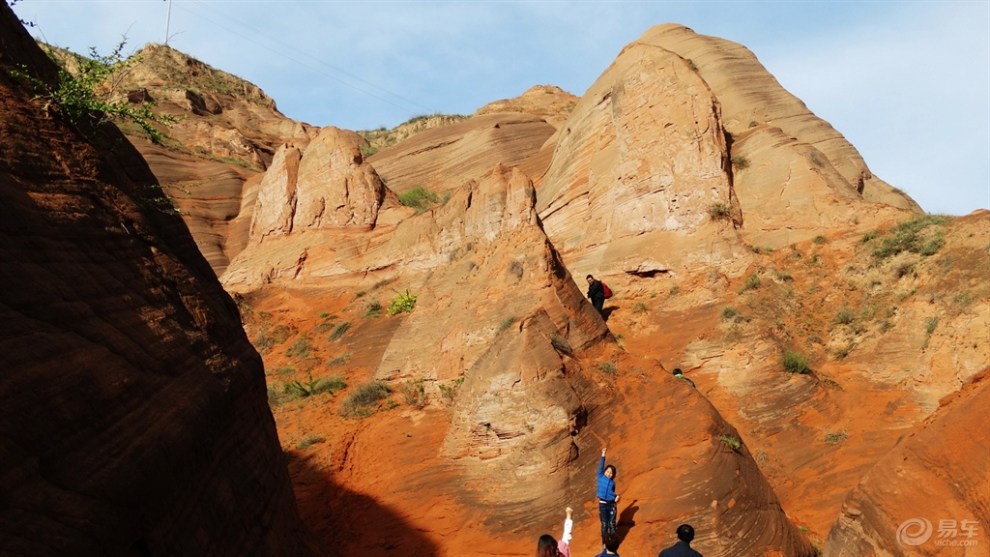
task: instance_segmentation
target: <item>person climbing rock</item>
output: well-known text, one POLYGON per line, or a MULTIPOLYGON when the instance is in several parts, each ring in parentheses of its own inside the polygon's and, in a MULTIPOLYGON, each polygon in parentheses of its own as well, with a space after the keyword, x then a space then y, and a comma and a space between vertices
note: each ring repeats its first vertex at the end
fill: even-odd
POLYGON ((690 379, 684 376, 682 370, 679 368, 675 368, 673 371, 673 376, 684 381, 690 385, 691 387, 696 388, 695 383, 690 379))
POLYGON ((592 304, 599 313, 603 315, 603 310, 605 298, 605 294, 603 285, 601 281, 596 279, 593 275, 589 274, 586 277, 589 287, 588 286, 587 297, 591 300, 592 304))
POLYGON ((568 506, 565 510, 565 517, 562 535, 558 542, 551 534, 544 534, 539 538, 536 553, 536 557, 571 557, 569 544, 572 537, 573 520, 572 519, 572 508, 568 506))
POLYGON ((601 523, 601 534, 603 546, 609 534, 617 534, 617 505, 619 497, 615 490, 615 482, 616 468, 612 465, 606 466, 606 448, 603 446, 597 477, 596 493, 599 504, 599 516, 601 523))
POLYGON ((694 538, 695 533, 693 527, 688 524, 682 524, 677 527, 676 533, 678 540, 674 545, 661 551, 657 557, 704 557, 701 553, 690 547, 690 543, 694 538))

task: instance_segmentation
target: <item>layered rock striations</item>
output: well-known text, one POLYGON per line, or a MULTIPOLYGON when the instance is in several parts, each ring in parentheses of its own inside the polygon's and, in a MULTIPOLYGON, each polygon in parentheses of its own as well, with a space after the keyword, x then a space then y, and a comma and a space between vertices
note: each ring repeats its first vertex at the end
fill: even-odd
POLYGON ((262 362, 241 329, 238 313, 177 216, 158 211, 163 193, 139 156, 114 130, 90 130, 82 122, 71 128, 57 111, 48 111, 9 71, 18 66, 46 80, 56 73, 4 3, 0 8, 0 202, 5 211, 0 227, 0 312, 2 316, 0 398, 5 409, 0 419, 0 553, 7 555, 308 555, 271 413, 266 406, 262 362), (90 144, 79 131, 98 132, 90 144))
MULTIPOLYGON (((462 184, 443 205, 398 219, 397 224, 359 228, 289 229, 253 241, 231 264, 222 279, 227 287, 256 301, 281 289, 358 291, 365 295, 384 282, 395 292, 416 295, 416 307, 411 313, 365 320, 351 328, 348 354, 355 354, 352 365, 371 367, 371 376, 397 389, 404 384, 421 384, 434 401, 444 400, 444 392, 457 389, 448 411, 442 404, 421 418, 445 432, 437 448, 442 470, 408 481, 429 485, 414 495, 419 507, 410 520, 425 520, 433 506, 453 500, 462 518, 445 517, 444 524, 428 527, 437 532, 482 521, 491 532, 512 532, 515 540, 526 525, 558 512, 563 503, 585 500, 603 437, 628 450, 623 475, 638 495, 632 505, 650 519, 628 546, 645 549, 648 538, 659 538, 670 522, 689 517, 705 529, 707 543, 728 555, 777 551, 792 555, 811 555, 812 549, 791 524, 748 452, 730 449, 715 436, 734 433, 709 404, 663 377, 648 381, 652 395, 644 399, 603 380, 587 358, 616 352, 604 323, 587 301, 544 233, 536 211, 536 189, 522 172, 497 165, 478 178, 462 184), (642 424, 660 419, 670 422, 643 440, 642 424), (682 468, 674 482, 664 476, 670 467, 682 468), (677 401, 686 394, 690 404, 677 401)), ((297 166, 294 215, 308 209, 299 204, 303 187, 321 188, 327 198, 338 194, 346 184, 302 169, 312 143, 297 166)), ((359 431, 347 441, 347 453, 356 455, 366 442, 359 431)), ((412 457, 412 448, 389 447, 395 463, 412 457)), ((272 183, 285 184, 293 171, 268 170, 272 183)), ((354 139, 335 144, 345 160, 358 144, 354 139)), ((412 494, 394 493, 402 501, 412 494)), ((348 483, 366 481, 355 475, 348 483)))
POLYGON ((496 165, 519 166, 538 153, 545 142, 554 134, 555 128, 543 117, 521 112, 503 112, 478 115, 457 123, 420 132, 399 143, 381 150, 369 159, 376 171, 391 190, 400 193, 418 187, 437 192, 447 192, 469 180, 476 179, 496 165))
POLYGON ((896 447, 882 458, 845 500, 842 510, 825 543, 825 554, 837 557, 893 555, 987 555, 990 539, 990 492, 987 475, 990 464, 990 436, 986 427, 987 410, 990 406, 990 369, 985 369, 959 391, 946 398, 939 409, 900 441, 896 447))
POLYGON ((657 272, 694 269, 730 261, 746 264, 745 246, 778 247, 812 238, 823 231, 839 228, 865 230, 892 218, 918 211, 917 205, 873 176, 850 144, 780 87, 748 50, 727 41, 699 36, 679 25, 656 26, 626 48, 584 95, 561 132, 551 165, 541 180, 538 209, 548 234, 573 270, 637 271, 644 263, 657 272), (658 245, 663 246, 662 261, 642 261, 658 245))
POLYGON ((318 129, 286 117, 277 110, 275 102, 255 85, 164 45, 149 44, 134 54, 126 74, 117 78, 116 94, 135 103, 152 102, 156 113, 175 117, 176 121, 163 130, 168 137, 162 145, 151 144, 140 130, 124 127, 124 131, 143 156, 188 227, 201 251, 219 276, 230 260, 245 244, 254 203, 241 203, 246 198, 254 199, 257 181, 251 179, 267 168, 279 147, 287 143, 303 147, 318 134, 318 129))

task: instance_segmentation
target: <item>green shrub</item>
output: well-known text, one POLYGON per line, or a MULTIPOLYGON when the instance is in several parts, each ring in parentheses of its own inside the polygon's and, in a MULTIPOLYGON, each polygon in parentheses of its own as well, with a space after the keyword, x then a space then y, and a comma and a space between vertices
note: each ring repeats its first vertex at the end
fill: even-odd
POLYGON ((636 302, 631 310, 635 314, 641 314, 646 313, 648 309, 645 303, 641 302, 636 302))
POLYGON ((100 55, 94 47, 89 48, 90 57, 74 55, 77 66, 74 73, 70 73, 63 62, 52 51, 46 52, 58 67, 58 82, 52 85, 32 75, 26 66, 11 70, 11 75, 28 83, 40 97, 44 98, 65 117, 67 121, 83 133, 99 127, 109 120, 131 122, 137 125, 153 143, 160 144, 166 136, 152 124, 171 126, 176 120, 172 116, 155 114, 152 110, 154 103, 145 103, 136 107, 131 105, 125 100, 114 100, 117 85, 123 74, 140 61, 138 57, 124 58, 122 53, 127 40, 125 36, 108 55, 100 55))
POLYGON ((389 315, 395 315, 401 313, 405 313, 412 312, 415 306, 417 298, 416 295, 409 293, 408 289, 402 293, 398 293, 389 304, 388 311, 389 315))
POLYGON ((873 250, 873 257, 878 261, 891 257, 905 251, 926 256, 934 255, 944 244, 943 233, 939 230, 928 230, 932 225, 939 226, 944 225, 947 221, 946 217, 935 215, 926 215, 899 224, 880 240, 880 245, 873 250))
POLYGON ((939 317, 935 316, 926 320, 925 328, 926 334, 931 335, 936 328, 939 322, 939 317))
POLYGON ((264 328, 255 339, 254 344, 259 353, 264 354, 268 353, 274 345, 282 344, 294 333, 291 329, 283 324, 270 329, 264 328))
POLYGON ((315 435, 310 435, 301 440, 297 445, 297 450, 304 450, 310 447, 315 444, 324 442, 325 438, 321 436, 315 435))
POLYGON ((332 341, 336 340, 340 338, 349 330, 350 326, 349 322, 344 322, 337 326, 334 330, 329 336, 329 340, 332 341))
POLYGON ((809 360, 807 356, 797 351, 788 349, 783 352, 781 362, 785 370, 792 373, 803 374, 807 374, 811 372, 809 365, 809 360))
POLYGON ((827 433, 824 437, 824 441, 828 444, 836 444, 841 442, 848 438, 848 433, 845 431, 839 431, 837 432, 833 432, 827 433))
POLYGON ((497 333, 503 332, 509 328, 518 319, 514 316, 509 316, 502 320, 499 324, 497 329, 497 333))
POLYGON ((373 381, 359 387, 355 392, 348 396, 343 405, 343 412, 345 415, 362 416, 367 416, 373 411, 372 406, 377 405, 380 401, 385 400, 392 391, 388 385, 380 381, 373 381))
POLYGON ((428 399, 425 389, 424 382, 422 379, 408 381, 400 385, 400 390, 406 403, 414 408, 421 409, 427 405, 428 399))
POLYGON ((321 322, 314 328, 318 332, 326 332, 331 330, 335 326, 333 322, 336 318, 336 316, 328 313, 329 312, 322 312, 320 315, 321 322))
POLYGON ((294 398, 304 398, 327 392, 332 393, 346 388, 346 382, 341 376, 336 376, 324 379, 313 378, 311 373, 306 381, 301 381, 297 380, 289 382, 284 385, 284 392, 294 398))
POLYGON ((734 318, 740 314, 735 308, 731 307, 725 307, 722 312, 722 320, 730 320, 734 318))
POLYGON ((827 241, 825 237, 821 235, 818 235, 814 237, 813 242, 814 243, 818 245, 821 245, 826 243, 827 241))
POLYGON ((286 350, 286 356, 293 357, 307 358, 310 356, 311 346, 308 338, 304 337, 301 337, 286 350))
POLYGON ((381 315, 382 307, 380 303, 376 300, 369 302, 367 310, 365 314, 366 317, 377 317, 381 315))
POLYGON ((751 290, 759 289, 761 282, 760 277, 755 273, 748 276, 740 292, 741 293, 751 290))
POLYGON ((351 355, 349 352, 347 352, 328 361, 327 364, 328 367, 335 367, 343 365, 350 361, 351 355))
POLYGON ((849 308, 844 308, 838 312, 834 319, 834 323, 847 325, 853 322, 854 318, 853 312, 849 308))
POLYGON ((460 377, 456 379, 449 385, 443 383, 439 383, 438 386, 442 397, 447 404, 452 404, 464 381, 464 377, 460 377))
POLYGON ((728 204, 720 202, 711 204, 708 208, 707 212, 711 220, 729 220, 731 217, 731 208, 728 204))
POLYGON ((440 203, 440 198, 436 193, 432 192, 421 186, 418 186, 414 188, 398 194, 399 201, 402 205, 413 208, 419 213, 423 212, 428 209, 440 203))
POLYGON ((600 371, 609 375, 615 375, 617 371, 615 364, 611 362, 602 362, 598 364, 598 368, 600 371))
POLYGON ((735 452, 740 453, 743 446, 741 440, 733 436, 726 435, 718 435, 717 439, 729 447, 735 452))

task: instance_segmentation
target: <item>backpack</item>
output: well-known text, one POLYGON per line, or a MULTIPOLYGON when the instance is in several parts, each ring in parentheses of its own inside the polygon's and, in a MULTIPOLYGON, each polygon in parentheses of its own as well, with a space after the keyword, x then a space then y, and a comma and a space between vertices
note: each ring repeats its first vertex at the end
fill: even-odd
POLYGON ((611 289, 603 282, 601 282, 604 296, 605 299, 610 299, 613 295, 613 293, 611 289))

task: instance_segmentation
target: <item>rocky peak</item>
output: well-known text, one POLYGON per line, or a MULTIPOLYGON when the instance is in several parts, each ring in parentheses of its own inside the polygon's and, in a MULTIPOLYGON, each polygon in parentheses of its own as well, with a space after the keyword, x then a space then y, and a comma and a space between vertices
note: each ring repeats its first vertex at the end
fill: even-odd
MULTIPOLYGON (((348 227, 370 228, 375 225, 379 210, 386 199, 386 189, 372 168, 365 163, 360 149, 361 139, 357 134, 332 127, 323 128, 303 151, 289 143, 280 147, 259 186, 251 233, 252 240, 258 242, 270 235, 285 235, 292 231, 348 227)), ((390 198, 393 205, 397 205, 394 195, 390 198)))
POLYGON ((653 252, 648 246, 664 245, 663 260, 649 264, 658 270, 687 269, 720 261, 739 262, 748 246, 778 247, 805 240, 832 229, 869 230, 884 222, 919 211, 916 205, 873 176, 850 144, 778 85, 748 50, 728 41, 700 36, 680 25, 654 27, 626 48, 579 101, 558 140, 554 158, 541 181, 538 208, 550 238, 559 245, 571 269, 633 272, 642 267, 642 254, 653 252), (698 251, 698 244, 712 246, 715 251, 698 251), (805 215, 798 224, 793 214, 805 215))

